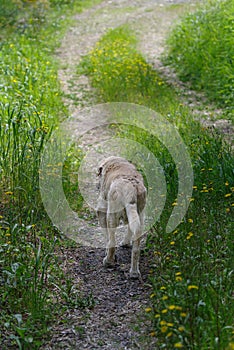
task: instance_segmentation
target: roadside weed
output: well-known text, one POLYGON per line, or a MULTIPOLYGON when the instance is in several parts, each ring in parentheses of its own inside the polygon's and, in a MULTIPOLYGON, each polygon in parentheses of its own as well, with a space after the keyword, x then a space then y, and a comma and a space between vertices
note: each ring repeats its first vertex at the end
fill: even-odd
POLYGON ((1 34, 0 71, 0 192, 1 199, 0 208, 0 292, 1 296, 0 335, 1 348, 7 349, 13 346, 22 349, 39 349, 49 334, 51 323, 57 315, 61 315, 65 308, 90 306, 93 302, 91 296, 84 298, 77 293, 66 295, 66 286, 74 284, 71 279, 63 274, 61 264, 56 255, 61 245, 61 237, 48 219, 42 204, 39 189, 39 177, 40 155, 46 142, 61 119, 67 116, 68 112, 62 101, 62 94, 57 75, 58 66, 53 54, 63 33, 69 24, 72 11, 81 11, 83 7, 91 5, 91 2, 48 0, 37 2, 5 0, 0 3, 1 34), (69 298, 70 304, 66 303, 69 298))
POLYGON ((219 105, 227 109, 230 114, 233 113, 233 107, 234 97, 233 84, 234 70, 233 66, 234 48, 233 23, 234 1, 226 0, 228 1, 208 1, 199 6, 198 10, 184 18, 181 22, 172 32, 168 40, 169 50, 166 55, 165 61, 173 66, 182 80, 187 81, 196 89, 205 92, 208 97, 219 105))

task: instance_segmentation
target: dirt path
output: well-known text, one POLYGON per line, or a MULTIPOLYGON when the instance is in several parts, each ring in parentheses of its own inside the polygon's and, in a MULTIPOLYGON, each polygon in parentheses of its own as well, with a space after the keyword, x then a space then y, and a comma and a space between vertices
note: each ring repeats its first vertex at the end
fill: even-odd
MULTIPOLYGON (((95 303, 94 307, 83 311, 79 308, 67 311, 63 320, 58 320, 52 330, 52 338, 43 349, 49 350, 54 349, 87 349, 91 350, 98 349, 110 350, 119 349, 129 350, 134 349, 157 349, 157 344, 154 344, 155 340, 146 340, 145 336, 149 334, 150 329, 144 316, 144 308, 149 302, 150 288, 147 284, 147 280, 150 264, 145 255, 141 255, 141 269, 143 282, 128 280, 127 273, 130 263, 130 251, 127 249, 117 248, 118 263, 115 269, 103 269, 102 262, 105 253, 103 249, 76 246, 72 248, 64 248, 61 257, 63 261, 65 272, 73 277, 74 287, 85 295, 92 293, 95 303)), ((139 38, 139 48, 150 62, 160 66, 160 56, 163 51, 165 36, 180 14, 188 8, 194 8, 194 1, 172 0, 117 0, 109 1, 105 0, 100 4, 76 16, 74 25, 67 33, 58 52, 61 65, 59 76, 71 115, 78 115, 83 107, 93 105, 92 91, 86 78, 76 76, 76 68, 81 56, 85 54, 94 46, 96 41, 109 29, 127 23, 135 30, 139 38)), ((92 219, 93 225, 97 225, 96 219, 92 219)), ((96 140, 90 139, 86 146, 96 140)))

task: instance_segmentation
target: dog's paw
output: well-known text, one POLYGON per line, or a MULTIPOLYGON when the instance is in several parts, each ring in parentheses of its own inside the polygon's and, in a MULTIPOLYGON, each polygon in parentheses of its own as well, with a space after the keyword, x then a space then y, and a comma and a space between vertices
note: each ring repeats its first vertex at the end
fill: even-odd
POLYGON ((111 268, 115 266, 116 258, 116 256, 114 260, 109 260, 106 256, 103 260, 103 265, 108 268, 111 268))
POLYGON ((131 242, 128 241, 124 241, 124 240, 120 242, 120 246, 123 248, 130 248, 132 246, 131 242))
POLYGON ((130 270, 130 271, 129 275, 131 279, 140 279, 141 281, 141 274, 139 270, 137 271, 130 270))

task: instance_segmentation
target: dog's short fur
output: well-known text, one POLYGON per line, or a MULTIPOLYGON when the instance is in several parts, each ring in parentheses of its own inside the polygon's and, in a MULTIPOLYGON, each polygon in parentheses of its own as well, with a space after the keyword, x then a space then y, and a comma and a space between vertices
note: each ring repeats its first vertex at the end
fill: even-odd
POLYGON ((107 247, 106 256, 103 261, 105 266, 112 266, 115 262, 115 232, 121 218, 128 227, 128 231, 122 243, 123 246, 128 246, 132 243, 132 250, 130 276, 132 278, 140 277, 139 265, 140 247, 140 240, 143 233, 144 215, 144 209, 146 202, 146 191, 141 174, 136 170, 135 166, 123 158, 111 156, 104 160, 100 165, 98 170, 99 186, 100 193, 97 208, 97 214, 101 227, 105 230, 107 241, 107 247))

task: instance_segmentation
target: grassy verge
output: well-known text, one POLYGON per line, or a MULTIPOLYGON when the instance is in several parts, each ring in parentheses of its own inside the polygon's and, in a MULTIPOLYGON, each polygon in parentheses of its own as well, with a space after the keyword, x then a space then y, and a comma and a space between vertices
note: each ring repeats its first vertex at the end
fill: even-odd
POLYGON ((226 108, 230 115, 233 113, 234 91, 233 92, 234 72, 233 64, 234 54, 233 19, 234 5, 234 1, 209 1, 202 5, 196 12, 185 17, 182 21, 173 31, 168 41, 169 46, 169 50, 166 61, 174 67, 178 73, 181 80, 190 82, 193 88, 206 93, 209 98, 220 106, 226 108))
POLYGON ((1 296, 0 337, 1 349, 7 349, 12 346, 21 349, 38 349, 43 343, 43 339, 49 331, 53 318, 61 313, 66 305, 79 306, 85 305, 77 292, 75 296, 71 289, 72 281, 61 272, 55 253, 60 247, 60 239, 58 234, 48 221, 41 202, 39 190, 38 173, 41 152, 46 141, 61 118, 68 114, 62 102, 62 95, 58 81, 57 72, 58 67, 53 54, 54 49, 58 46, 59 40, 70 22, 71 15, 94 3, 90 1, 65 1, 55 0, 28 2, 30 1, 2 1, 0 5, 1 19, 0 35, 2 40, 0 55, 1 64, 0 121, 0 194, 1 198, 0 209, 0 292, 1 296))
POLYGON ((152 135, 136 127, 119 126, 119 134, 123 137, 135 140, 143 144, 156 156, 164 170, 167 186, 167 201, 159 223, 155 224, 150 233, 146 248, 150 253, 151 261, 150 280, 152 288, 151 302, 145 313, 151 321, 151 330, 149 336, 155 337, 156 349, 172 349, 176 348, 195 349, 223 349, 232 348, 233 324, 233 268, 232 264, 233 252, 232 227, 233 199, 233 156, 228 145, 224 144, 220 135, 212 133, 193 120, 191 111, 181 103, 178 97, 171 87, 166 85, 159 76, 136 49, 134 35, 126 28, 122 27, 109 32, 99 41, 94 49, 84 59, 79 71, 88 75, 97 93, 97 101, 102 102, 131 102, 144 105, 155 110, 176 126, 188 148, 193 165, 194 175, 194 190, 189 209, 186 216, 174 232, 169 234, 165 232, 166 223, 176 202, 178 181, 176 168, 167 149, 152 135))

